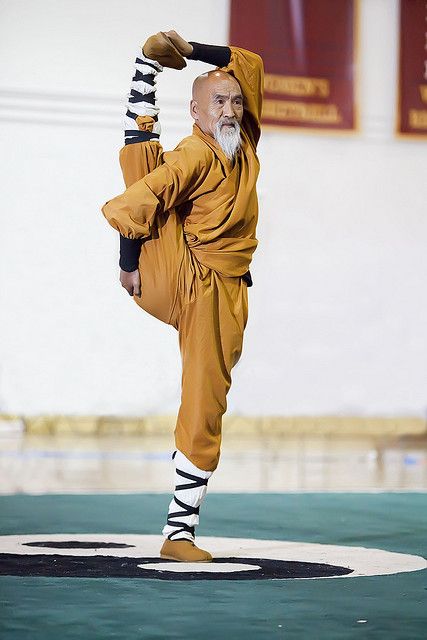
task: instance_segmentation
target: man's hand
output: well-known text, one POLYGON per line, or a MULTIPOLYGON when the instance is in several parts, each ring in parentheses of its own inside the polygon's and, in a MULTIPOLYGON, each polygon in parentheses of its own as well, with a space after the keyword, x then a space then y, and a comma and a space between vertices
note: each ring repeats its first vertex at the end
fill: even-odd
POLYGON ((141 297, 141 283, 140 279, 139 270, 137 269, 131 272, 127 272, 123 270, 120 270, 120 280, 121 284, 131 296, 141 297))
POLYGON ((182 56, 186 57, 190 55, 193 51, 193 46, 191 45, 185 40, 174 30, 169 30, 171 31, 163 32, 172 42, 181 54, 182 56))

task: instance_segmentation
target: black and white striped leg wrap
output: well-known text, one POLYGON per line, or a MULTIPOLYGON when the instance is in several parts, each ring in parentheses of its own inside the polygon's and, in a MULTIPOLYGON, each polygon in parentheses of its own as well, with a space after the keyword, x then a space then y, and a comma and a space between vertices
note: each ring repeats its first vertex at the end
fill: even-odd
POLYGON ((206 495, 208 480, 213 472, 204 471, 199 469, 179 451, 175 451, 173 458, 175 462, 175 491, 174 496, 169 506, 167 523, 162 532, 164 536, 171 540, 189 540, 194 542, 195 536, 195 526, 199 524, 199 511, 201 503, 206 495))
POLYGON ((139 50, 136 57, 135 64, 135 71, 131 85, 130 92, 127 96, 127 109, 124 120, 125 145, 129 144, 147 141, 148 140, 158 140, 160 136, 160 124, 158 120, 159 109, 156 105, 156 75, 164 69, 157 61, 147 58, 143 55, 142 50, 139 50), (136 120, 138 116, 151 116, 155 121, 153 131, 143 131, 139 130, 136 120))

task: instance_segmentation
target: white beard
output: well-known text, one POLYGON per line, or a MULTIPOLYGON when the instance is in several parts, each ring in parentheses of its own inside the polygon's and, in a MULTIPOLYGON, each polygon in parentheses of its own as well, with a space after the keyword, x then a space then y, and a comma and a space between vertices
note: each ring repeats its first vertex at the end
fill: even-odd
POLYGON ((220 126, 229 120, 222 120, 215 125, 214 137, 229 160, 233 160, 241 145, 240 124, 235 120, 232 121, 234 127, 224 127, 220 126))

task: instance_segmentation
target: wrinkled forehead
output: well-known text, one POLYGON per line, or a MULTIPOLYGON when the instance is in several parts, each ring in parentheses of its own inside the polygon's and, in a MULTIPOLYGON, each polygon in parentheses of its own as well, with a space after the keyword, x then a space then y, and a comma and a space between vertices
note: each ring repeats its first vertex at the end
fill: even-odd
POLYGON ((217 76, 215 75, 210 76, 207 85, 209 93, 212 95, 220 94, 221 95, 231 95, 233 96, 238 95, 242 95, 240 86, 236 79, 230 75, 225 73, 217 76))
POLYGON ((234 77, 227 73, 222 71, 214 71, 197 78, 194 84, 193 93, 195 99, 212 99, 217 95, 230 96, 242 96, 241 88, 238 82, 234 77))

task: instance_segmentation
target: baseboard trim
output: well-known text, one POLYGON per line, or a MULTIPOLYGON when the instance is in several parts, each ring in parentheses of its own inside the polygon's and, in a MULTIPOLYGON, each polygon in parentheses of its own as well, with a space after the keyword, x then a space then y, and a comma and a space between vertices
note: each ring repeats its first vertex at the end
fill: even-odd
MULTIPOLYGON (((423 418, 407 416, 393 417, 327 416, 268 416, 258 417, 229 415, 223 418, 223 426, 224 436, 252 436, 269 435, 273 436, 292 435, 303 435, 367 436, 365 435, 386 436, 418 435, 427 434, 427 422, 423 418)), ((168 415, 162 416, 129 417, 107 416, 77 416, 55 415, 27 416, 0 414, 0 433, 13 431, 31 434, 58 435, 65 434, 88 435, 130 434, 151 436, 173 434, 176 417, 168 415)))

